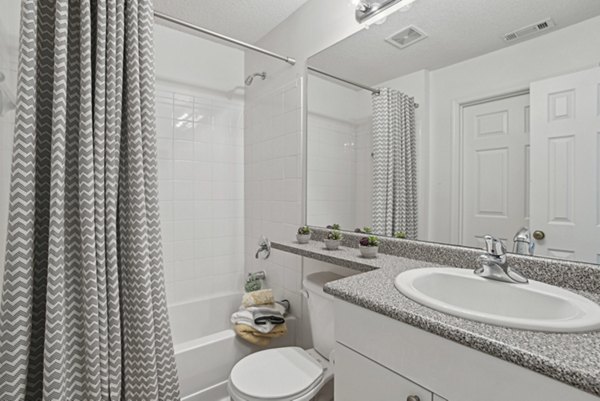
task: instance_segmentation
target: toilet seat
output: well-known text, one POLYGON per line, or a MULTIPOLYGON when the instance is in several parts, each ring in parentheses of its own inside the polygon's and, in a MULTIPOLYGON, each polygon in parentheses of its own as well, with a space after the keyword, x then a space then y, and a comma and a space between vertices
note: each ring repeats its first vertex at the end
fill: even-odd
POLYGON ((282 401, 299 401, 308 400, 316 394, 331 375, 326 375, 326 368, 308 352, 298 347, 286 347, 262 351, 250 355, 238 362, 231 371, 228 386, 230 395, 234 401, 257 401, 261 400, 282 401))

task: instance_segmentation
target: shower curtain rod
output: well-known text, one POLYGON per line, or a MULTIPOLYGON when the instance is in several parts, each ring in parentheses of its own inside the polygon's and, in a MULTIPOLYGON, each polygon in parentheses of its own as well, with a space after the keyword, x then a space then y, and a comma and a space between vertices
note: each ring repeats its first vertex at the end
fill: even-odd
MULTIPOLYGON (((324 71, 317 68, 311 66, 307 66, 308 71, 309 70, 336 80, 341 81, 346 83, 369 91, 373 93, 378 95, 380 94, 380 90, 376 88, 371 87, 349 80, 336 76, 324 71)), ((415 103, 415 108, 419 108, 419 104, 415 103)))
POLYGON ((227 36, 192 24, 182 20, 154 10, 154 16, 158 18, 184 27, 219 39, 266 55, 286 62, 291 65, 296 65, 296 60, 292 58, 280 55, 253 45, 227 36))

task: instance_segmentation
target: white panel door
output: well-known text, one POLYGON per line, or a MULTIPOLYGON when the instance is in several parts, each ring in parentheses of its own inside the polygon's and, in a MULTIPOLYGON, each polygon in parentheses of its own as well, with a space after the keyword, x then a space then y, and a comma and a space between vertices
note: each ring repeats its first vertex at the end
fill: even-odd
POLYGON ((543 231, 546 237, 536 244, 536 254, 554 257, 600 263, 600 154, 600 67, 588 70, 532 83, 531 88, 531 229, 543 231))
POLYGON ((469 106, 463 109, 462 130, 462 178, 461 243, 468 246, 483 247, 483 235, 489 234, 502 239, 508 247, 512 247, 512 238, 519 228, 528 225, 529 163, 529 95, 526 94, 469 106))

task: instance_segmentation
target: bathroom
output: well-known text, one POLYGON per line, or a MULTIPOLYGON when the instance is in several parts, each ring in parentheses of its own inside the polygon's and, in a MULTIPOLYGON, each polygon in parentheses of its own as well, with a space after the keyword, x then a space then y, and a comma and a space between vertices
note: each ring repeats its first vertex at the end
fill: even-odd
POLYGON ((600 36, 600 5, 597 1, 515 0, 499 4, 490 0, 327 0, 149 1, 4 0, 0 26, 0 399, 167 401, 278 400, 355 401, 596 400, 600 398, 600 36), (257 289, 270 297, 281 332, 242 331, 236 318, 257 289), (120 148, 112 135, 121 119, 120 148), (91 96, 75 95, 85 84, 91 96))

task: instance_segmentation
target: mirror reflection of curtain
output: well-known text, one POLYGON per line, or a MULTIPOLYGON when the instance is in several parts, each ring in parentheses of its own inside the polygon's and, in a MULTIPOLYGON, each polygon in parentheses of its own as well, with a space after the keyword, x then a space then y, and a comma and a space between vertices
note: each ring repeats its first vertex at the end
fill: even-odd
POLYGON ((372 98, 373 110, 373 231, 378 234, 391 236, 398 232, 404 232, 408 239, 417 239, 417 192, 415 106, 414 99, 396 90, 382 87, 379 94, 374 94, 372 98))

